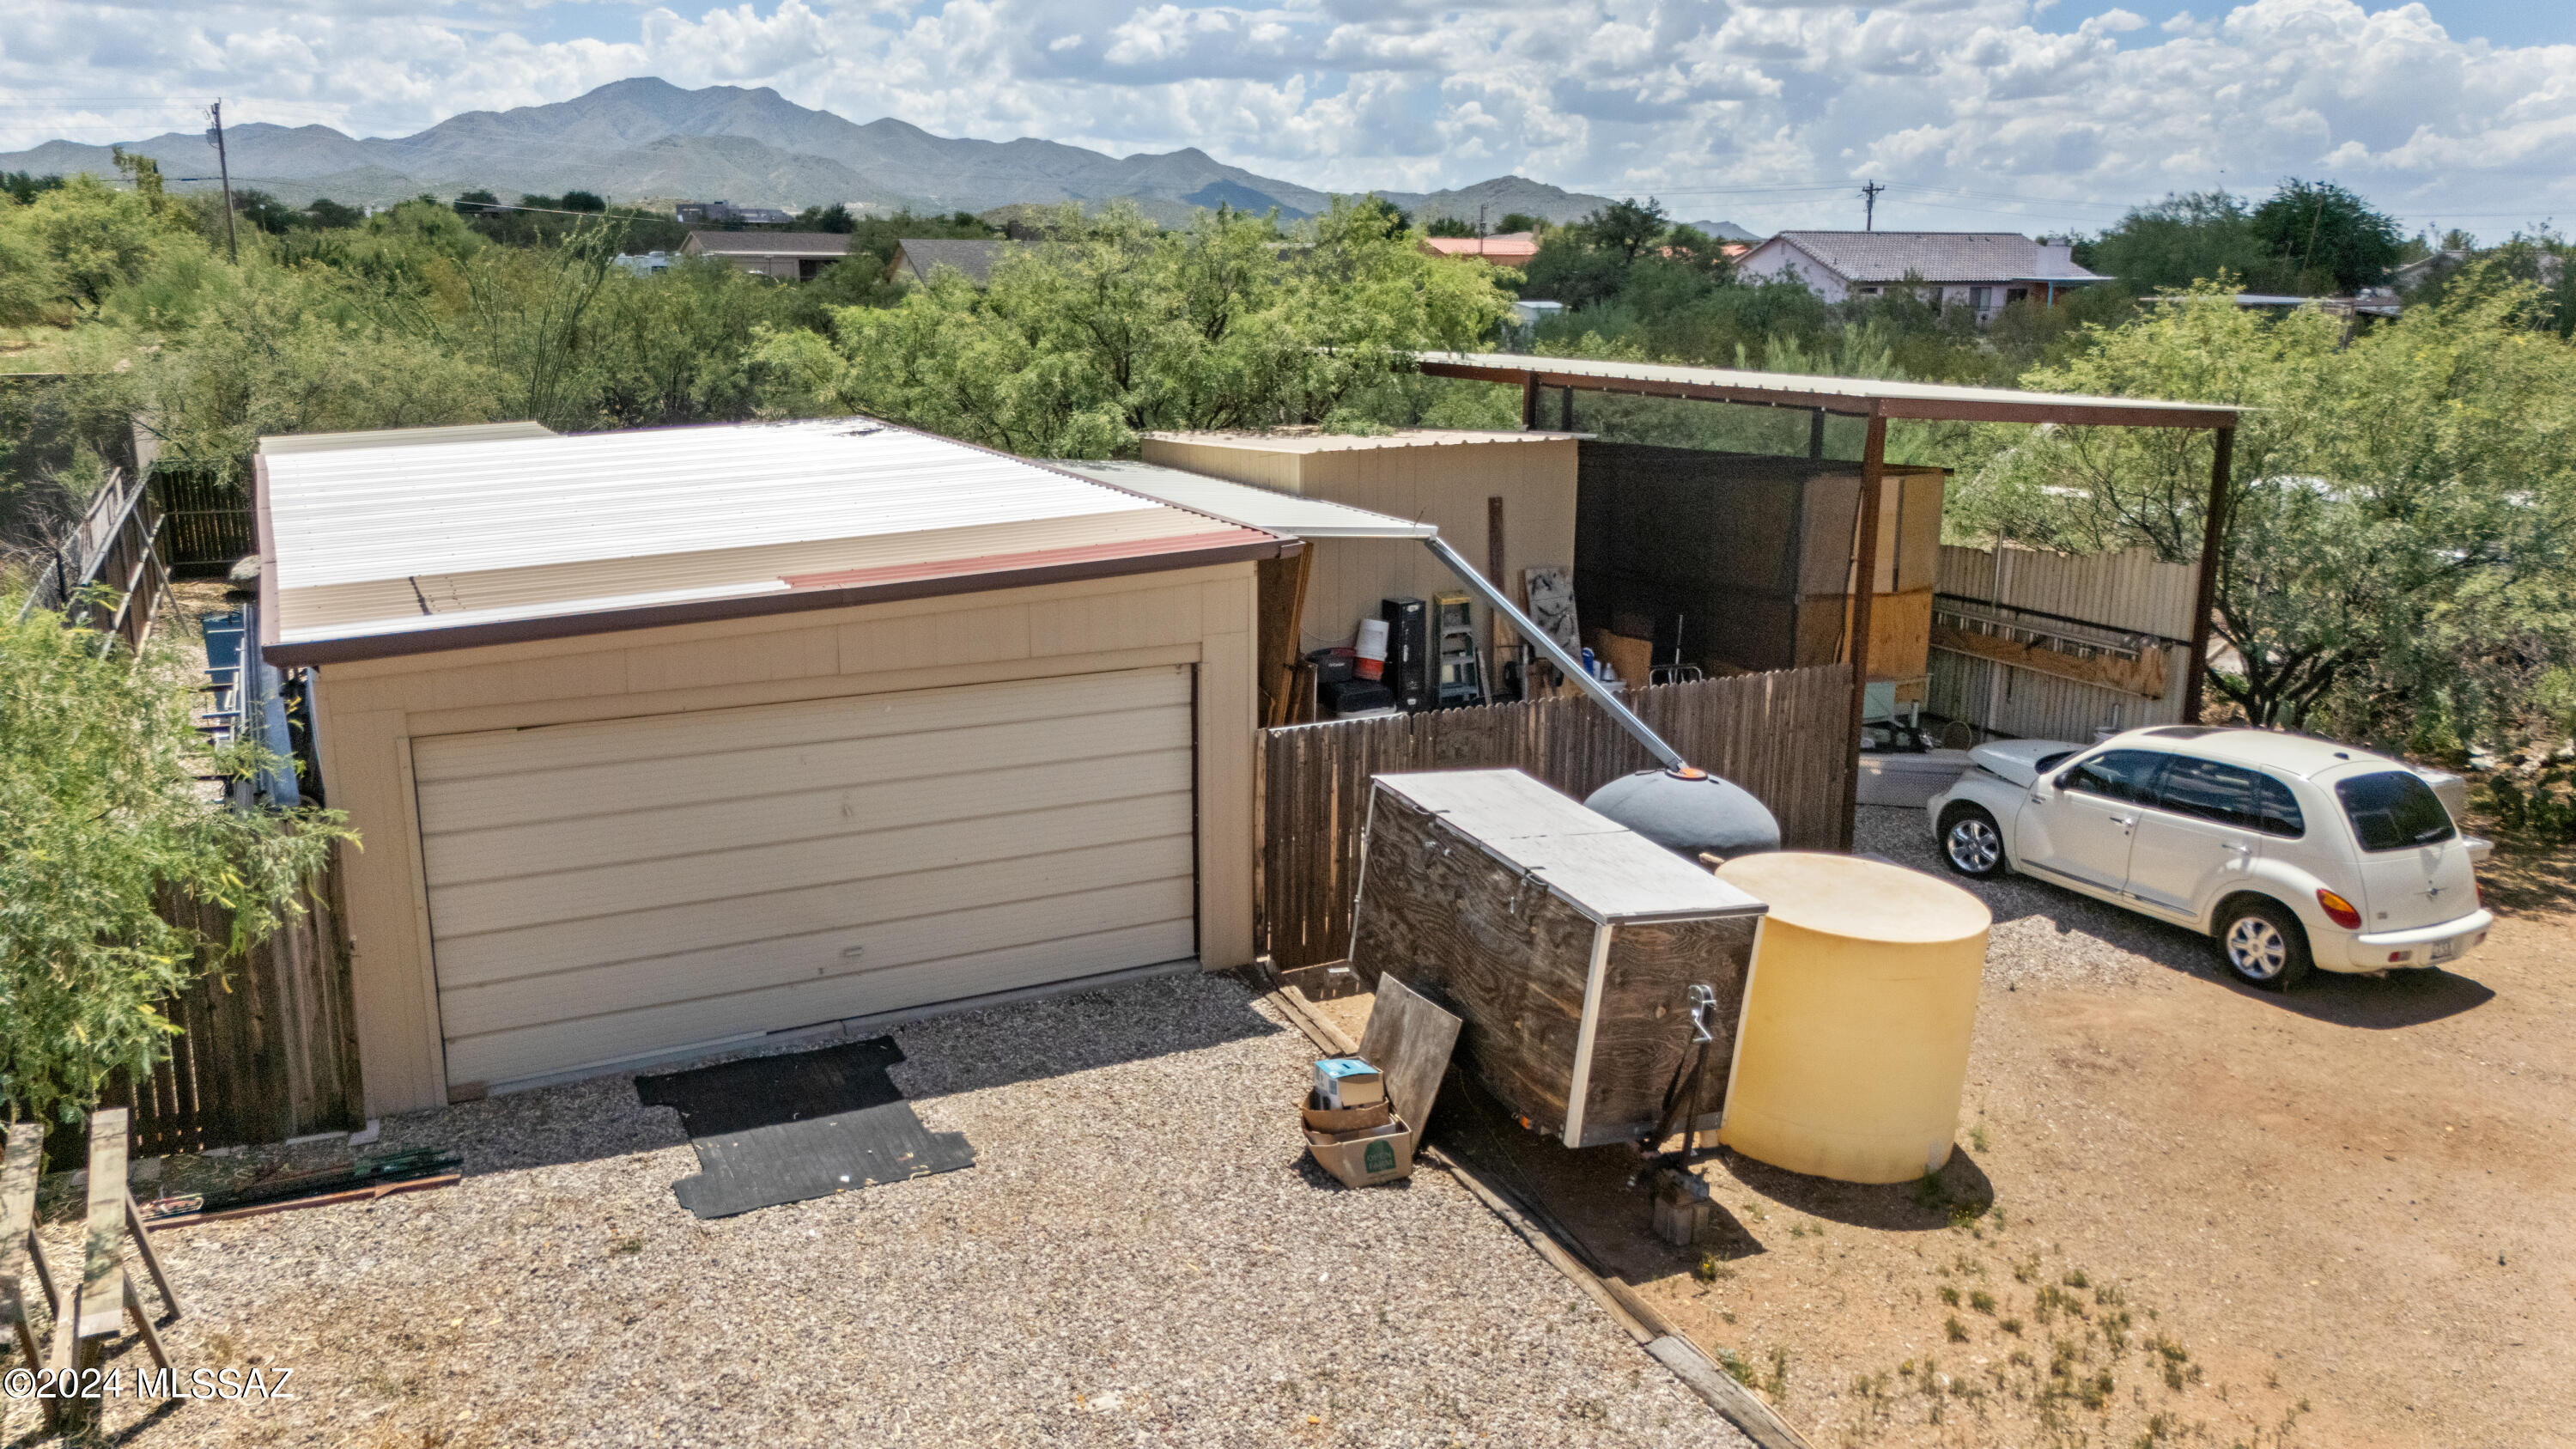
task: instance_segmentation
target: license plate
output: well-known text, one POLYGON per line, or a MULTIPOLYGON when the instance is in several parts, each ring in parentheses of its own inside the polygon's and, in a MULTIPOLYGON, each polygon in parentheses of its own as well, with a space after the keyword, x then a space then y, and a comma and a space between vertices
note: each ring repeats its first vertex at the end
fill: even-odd
POLYGON ((2429 949, 2428 961, 2437 963, 2456 958, 2463 943, 2463 938, 2451 938, 2433 943, 2429 949))

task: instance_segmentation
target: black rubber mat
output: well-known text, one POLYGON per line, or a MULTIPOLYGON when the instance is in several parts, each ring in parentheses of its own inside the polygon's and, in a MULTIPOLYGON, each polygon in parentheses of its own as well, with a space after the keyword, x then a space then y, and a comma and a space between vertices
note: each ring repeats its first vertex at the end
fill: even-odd
POLYGON ((701 1172, 673 1185, 677 1201, 700 1218, 714 1218, 972 1166, 976 1157, 964 1134, 929 1132, 886 1072, 904 1057, 890 1037, 879 1037, 806 1052, 738 1060, 700 1069, 635 1078, 636 1093, 644 1105, 676 1108, 697 1152, 701 1172))

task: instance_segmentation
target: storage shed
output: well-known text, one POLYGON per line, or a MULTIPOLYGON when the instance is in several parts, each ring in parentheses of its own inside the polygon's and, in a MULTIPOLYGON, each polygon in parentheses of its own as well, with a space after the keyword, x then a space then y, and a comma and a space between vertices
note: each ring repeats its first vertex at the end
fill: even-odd
POLYGON ((331 804, 350 812, 368 847, 344 860, 357 1032, 370 1114, 419 1108, 505 1086, 877 1013, 1194 958, 1213 969, 1252 955, 1254 568, 1297 542, 1046 467, 873 421, 856 420, 333 446, 273 439, 256 460, 263 632, 270 661, 315 667, 316 737, 331 804))
MULTIPOLYGON (((1654 640, 1657 664, 1679 659, 1713 672, 1780 669, 1834 663, 1846 657, 1861 469, 1851 462, 1593 442, 1582 453, 1576 584, 1588 623, 1599 622, 1621 635, 1654 640)), ((1883 468, 1869 659, 1870 679, 1898 683, 1900 700, 1919 700, 1925 675, 1946 476, 1940 468, 1890 464, 1883 468)))
MULTIPOLYGON (((1141 449, 1145 462, 1426 523, 1525 608, 1524 575, 1532 567, 1572 568, 1575 560, 1578 435, 1563 433, 1409 429, 1371 437, 1288 430, 1268 433, 1192 432, 1147 435, 1141 449)), ((1359 619, 1378 617, 1382 598, 1430 598, 1459 586, 1437 561, 1416 543, 1388 538, 1339 538, 1318 542, 1310 562, 1299 631, 1304 650, 1349 642, 1359 619)), ((1495 637, 1485 609, 1473 610, 1479 638, 1495 637)))

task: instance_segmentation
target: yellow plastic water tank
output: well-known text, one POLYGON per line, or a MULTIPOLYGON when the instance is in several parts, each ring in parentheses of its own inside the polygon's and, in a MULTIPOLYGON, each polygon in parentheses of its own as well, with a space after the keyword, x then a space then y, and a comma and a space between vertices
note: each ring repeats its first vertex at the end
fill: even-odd
POLYGON ((1721 878, 1770 905, 1754 955, 1719 1140, 1757 1160, 1798 1172, 1861 1183, 1905 1182, 1942 1166, 1950 1155, 1967 1069, 1991 912, 1970 893, 1928 874, 1851 856, 1785 852, 1738 857, 1719 869, 1721 878))

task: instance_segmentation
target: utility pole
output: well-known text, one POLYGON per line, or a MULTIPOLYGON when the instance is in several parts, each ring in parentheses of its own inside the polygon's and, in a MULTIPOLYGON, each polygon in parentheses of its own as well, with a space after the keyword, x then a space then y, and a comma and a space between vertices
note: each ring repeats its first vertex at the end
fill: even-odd
POLYGON ((1888 188, 1872 180, 1864 185, 1861 189, 1865 204, 1865 231, 1874 232, 1874 209, 1876 197, 1888 188))
POLYGON ((1486 220, 1487 208, 1486 204, 1480 204, 1477 223, 1477 236, 1481 239, 1487 235, 1486 220))
POLYGON ((222 128, 220 98, 210 108, 210 125, 207 134, 217 150, 226 229, 228 261, 237 265, 238 259, 232 196, 229 183, 228 160, 222 128))

